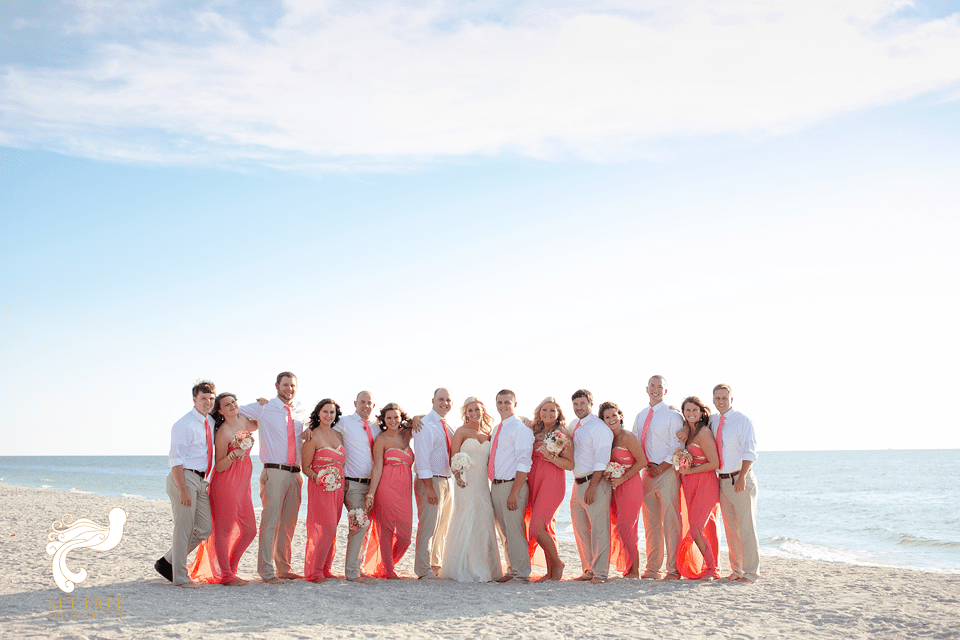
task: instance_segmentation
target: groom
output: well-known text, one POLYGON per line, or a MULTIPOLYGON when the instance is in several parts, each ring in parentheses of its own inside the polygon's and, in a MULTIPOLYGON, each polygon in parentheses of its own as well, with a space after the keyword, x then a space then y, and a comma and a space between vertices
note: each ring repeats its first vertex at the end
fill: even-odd
POLYGON ((493 434, 488 467, 488 476, 492 484, 491 495, 496 523, 508 562, 508 569, 501 582, 511 581, 528 582, 531 569, 524 519, 529 493, 526 479, 532 465, 532 454, 534 443, 534 433, 514 413, 517 404, 513 391, 503 389, 496 395, 496 402, 502 421, 493 434))
POLYGON ((452 503, 450 488, 450 461, 452 432, 445 419, 452 405, 448 389, 438 388, 434 394, 432 402, 433 408, 421 421, 421 429, 414 434, 417 475, 421 482, 415 483, 418 521, 414 570, 419 579, 438 577, 444 541, 448 527, 452 503))

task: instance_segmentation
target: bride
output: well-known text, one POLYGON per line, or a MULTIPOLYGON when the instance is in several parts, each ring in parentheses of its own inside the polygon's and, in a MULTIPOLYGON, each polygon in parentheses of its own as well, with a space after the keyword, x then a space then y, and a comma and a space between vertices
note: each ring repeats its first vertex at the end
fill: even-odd
POLYGON ((482 402, 474 397, 467 397, 461 410, 465 424, 455 432, 451 445, 451 455, 456 456, 461 453, 469 457, 470 467, 464 471, 453 470, 455 480, 453 511, 445 542, 439 577, 464 582, 487 582, 499 579, 502 575, 487 471, 490 448, 490 434, 493 421, 482 402))

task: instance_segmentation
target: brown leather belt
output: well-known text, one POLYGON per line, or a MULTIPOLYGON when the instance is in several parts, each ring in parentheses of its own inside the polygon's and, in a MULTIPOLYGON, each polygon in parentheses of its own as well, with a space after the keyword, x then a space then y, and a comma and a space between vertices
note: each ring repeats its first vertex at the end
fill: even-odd
POLYGON ((284 464, 268 463, 264 463, 264 468, 277 469, 287 471, 294 473, 300 473, 301 469, 299 466, 295 466, 284 464))

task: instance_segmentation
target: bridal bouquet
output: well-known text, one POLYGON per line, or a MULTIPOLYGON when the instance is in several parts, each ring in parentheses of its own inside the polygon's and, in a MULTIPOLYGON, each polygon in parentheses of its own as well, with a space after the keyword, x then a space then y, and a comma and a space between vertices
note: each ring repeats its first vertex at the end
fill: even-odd
POLYGON ((361 508, 357 508, 347 512, 350 531, 356 531, 363 527, 367 524, 368 520, 365 510, 361 508))
POLYGON ((324 485, 324 491, 334 491, 340 489, 342 485, 342 478, 339 470, 335 467, 327 467, 319 472, 317 476, 317 484, 320 485, 320 484, 324 485))
POLYGON ((452 457, 450 465, 451 469, 460 473, 461 480, 466 486, 466 481, 463 477, 463 473, 469 470, 473 465, 473 459, 467 454, 463 452, 459 452, 452 457))
POLYGON ((607 466, 604 472, 604 474, 610 478, 621 478, 627 469, 625 465, 615 462, 611 461, 607 466))
POLYGON ((252 448, 255 441, 251 433, 248 431, 243 430, 238 432, 234 437, 232 442, 236 447, 246 451, 252 448))
POLYGON ((553 431, 544 438, 543 443, 547 451, 553 454, 560 454, 569 442, 568 437, 558 430, 553 431))
POLYGON ((672 461, 673 466, 678 470, 681 469, 688 469, 692 467, 693 457, 686 449, 680 449, 675 452, 672 461))

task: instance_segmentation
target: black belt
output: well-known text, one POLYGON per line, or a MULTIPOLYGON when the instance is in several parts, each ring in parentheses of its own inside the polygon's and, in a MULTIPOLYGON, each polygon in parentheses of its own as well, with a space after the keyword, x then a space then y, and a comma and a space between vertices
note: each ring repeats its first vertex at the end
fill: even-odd
POLYGON ((186 468, 183 470, 189 471, 199 476, 202 480, 205 478, 206 472, 186 468))
POLYGON ((284 464, 268 463, 264 463, 264 468, 277 469, 287 471, 294 473, 300 473, 301 469, 299 466, 296 466, 284 464))
POLYGON ((576 477, 575 480, 577 484, 582 484, 587 482, 591 479, 592 475, 592 474, 587 476, 581 477, 576 477))
POLYGON ((371 479, 367 478, 359 478, 345 477, 345 480, 359 483, 364 484, 369 484, 371 479))
POLYGON ((512 482, 515 480, 513 479, 493 479, 491 484, 500 484, 505 483, 512 482))
POLYGON ((734 484, 736 478, 740 473, 740 471, 724 474, 719 474, 719 479, 721 480, 730 478, 732 484, 734 484))
POLYGON ((432 476, 435 478, 439 478, 447 480, 449 480, 449 476, 437 475, 432 476))

